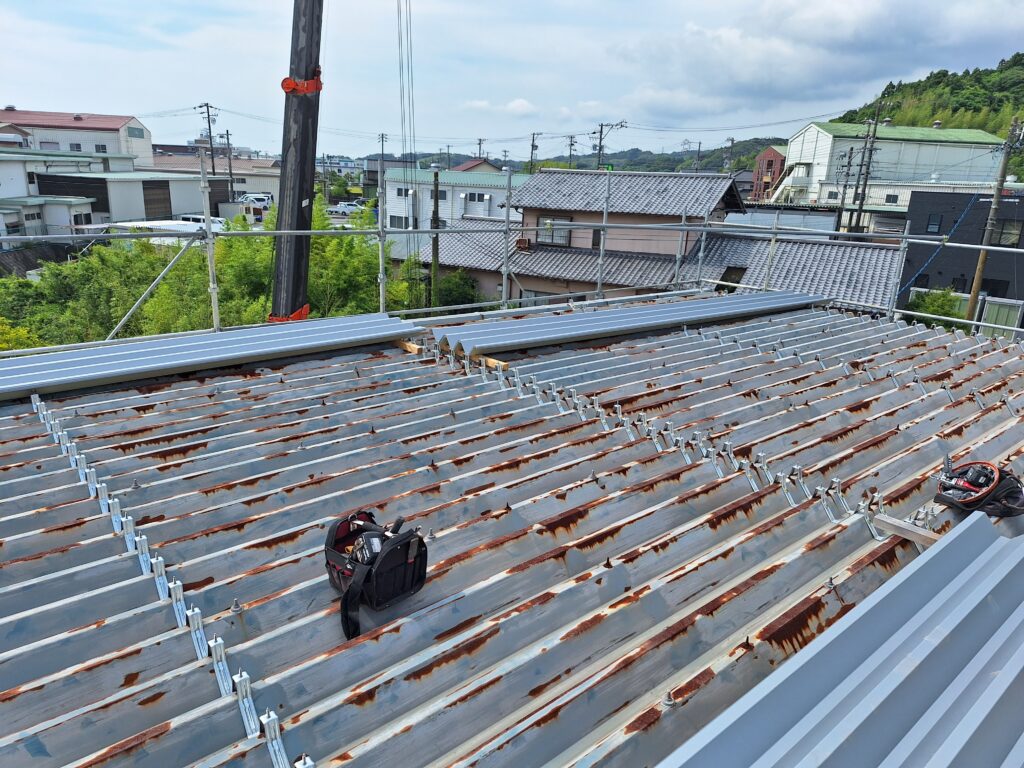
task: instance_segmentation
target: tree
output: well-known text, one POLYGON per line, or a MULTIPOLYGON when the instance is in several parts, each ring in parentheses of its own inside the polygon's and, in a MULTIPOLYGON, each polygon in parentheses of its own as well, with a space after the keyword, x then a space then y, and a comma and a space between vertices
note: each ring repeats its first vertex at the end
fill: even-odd
POLYGON ((481 301, 481 294, 476 280, 462 270, 462 268, 442 276, 438 283, 439 306, 453 306, 476 303, 481 301))
POLYGON ((43 342, 30 331, 24 328, 11 325, 9 321, 0 315, 0 351, 7 351, 42 346, 43 342))
MULTIPOLYGON (((961 299, 949 288, 916 293, 908 303, 907 309, 914 312, 952 318, 965 318, 964 312, 960 309, 961 299)), ((939 323, 948 329, 959 328, 966 328, 967 324, 959 323, 939 323)))

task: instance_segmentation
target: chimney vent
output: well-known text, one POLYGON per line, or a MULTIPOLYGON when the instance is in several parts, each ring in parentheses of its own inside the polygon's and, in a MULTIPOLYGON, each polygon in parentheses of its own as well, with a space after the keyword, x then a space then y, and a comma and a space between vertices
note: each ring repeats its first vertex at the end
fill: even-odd
POLYGON ((932 125, 933 128, 940 129, 942 128, 942 121, 940 120, 935 120, 932 125))
POLYGON ((81 121, 85 118, 80 114, 76 114, 73 116, 73 120, 77 121, 81 121))
POLYGON ((882 124, 885 126, 890 126, 892 123, 892 118, 888 117, 887 117, 883 119, 882 124))

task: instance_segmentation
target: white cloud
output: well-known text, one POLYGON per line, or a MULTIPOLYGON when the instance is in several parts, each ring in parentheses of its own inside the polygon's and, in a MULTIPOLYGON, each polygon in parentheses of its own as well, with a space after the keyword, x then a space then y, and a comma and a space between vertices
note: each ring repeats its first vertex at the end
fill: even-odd
POLYGON ((503 104, 493 104, 487 100, 471 100, 464 103, 463 107, 468 110, 496 114, 503 114, 515 117, 529 117, 538 114, 538 108, 529 101, 523 98, 515 98, 503 104))

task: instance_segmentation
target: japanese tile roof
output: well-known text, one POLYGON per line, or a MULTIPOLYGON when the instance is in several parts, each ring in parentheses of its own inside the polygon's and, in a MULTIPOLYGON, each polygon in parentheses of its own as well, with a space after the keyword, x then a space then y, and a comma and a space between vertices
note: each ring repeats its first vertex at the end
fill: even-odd
MULTIPOLYGON (((473 158, 458 165, 451 169, 454 171, 471 171, 485 165, 500 171, 500 169, 488 160, 484 158, 473 158)), ((496 171, 483 171, 481 172, 493 173, 496 171)))
MULTIPOLYGON (((744 207, 732 177, 727 174, 614 172, 611 176, 610 212, 618 214, 639 214, 655 216, 702 216, 721 204, 725 210, 742 211, 744 207)), ((513 194, 513 206, 520 208, 597 212, 603 211, 609 174, 602 171, 579 171, 543 169, 534 175, 513 194)))
POLYGON ((130 116, 78 113, 51 112, 24 110, 14 110, 2 109, 0 113, 0 120, 27 127, 111 131, 116 131, 135 118, 130 116))
POLYGON ((929 502, 941 456, 1018 458, 1024 451, 1024 353, 1019 346, 867 316, 809 309, 729 323, 538 348, 510 355, 501 374, 465 361, 374 345, 64 392, 0 405, 0 764, 6 767, 382 765, 651 765, 663 758, 918 556, 908 540, 877 536, 867 522, 881 509, 902 519, 929 502), (345 642, 321 554, 327 525, 339 515, 362 508, 421 527, 431 552, 427 585, 413 596, 365 619, 366 634, 345 642))
MULTIPOLYGON (((977 129, 940 128, 928 127, 886 125, 878 125, 877 136, 879 140, 995 145, 1003 143, 1003 139, 985 131, 977 129)), ((866 126, 858 123, 813 122, 812 125, 833 136, 841 138, 863 138, 866 134, 866 126)))

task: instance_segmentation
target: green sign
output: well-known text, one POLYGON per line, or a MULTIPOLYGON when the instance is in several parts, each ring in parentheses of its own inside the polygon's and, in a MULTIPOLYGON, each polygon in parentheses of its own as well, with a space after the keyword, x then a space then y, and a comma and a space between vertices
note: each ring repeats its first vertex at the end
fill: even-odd
POLYGON ((611 171, 615 170, 613 164, 602 164, 597 167, 601 170, 611 171))

